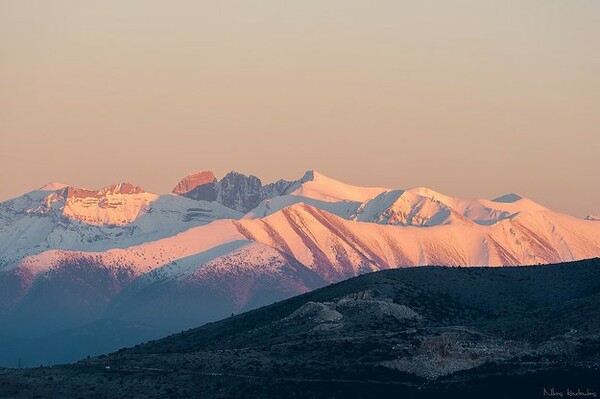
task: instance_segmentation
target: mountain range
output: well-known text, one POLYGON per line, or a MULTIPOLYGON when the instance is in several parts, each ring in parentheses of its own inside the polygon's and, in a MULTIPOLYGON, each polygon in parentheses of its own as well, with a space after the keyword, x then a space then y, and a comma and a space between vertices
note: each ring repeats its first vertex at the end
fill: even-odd
POLYGON ((352 186, 311 170, 295 181, 282 180, 264 185, 258 177, 231 172, 219 180, 208 170, 184 177, 167 196, 152 194, 129 182, 94 190, 53 183, 0 204, 0 343, 0 364, 15 365, 19 358, 30 364, 64 362, 195 326, 267 304, 369 272, 411 266, 512 266, 572 261, 600 256, 600 222, 596 216, 583 219, 558 213, 519 195, 507 194, 492 200, 453 198, 426 188, 403 189, 352 186), (74 342, 68 355, 43 350, 47 342, 74 342), (94 346, 93 342, 109 342, 113 345, 94 346))

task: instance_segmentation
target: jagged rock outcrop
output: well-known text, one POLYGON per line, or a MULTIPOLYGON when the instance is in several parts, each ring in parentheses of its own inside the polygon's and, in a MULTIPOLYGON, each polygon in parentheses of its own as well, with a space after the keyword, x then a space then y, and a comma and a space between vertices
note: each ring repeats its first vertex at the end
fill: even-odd
POLYGON ((264 185, 258 177, 251 175, 246 175, 233 171, 225 175, 220 181, 216 179, 209 179, 204 183, 199 183, 201 179, 192 177, 197 176, 207 172, 201 172, 184 178, 173 191, 173 192, 195 200, 214 201, 235 210, 246 213, 258 206, 263 200, 275 197, 286 193, 293 187, 304 179, 309 178, 308 173, 299 181, 294 181, 280 180, 276 182, 264 185), (188 177, 192 183, 186 187, 188 177), (194 185, 192 189, 186 191, 187 187, 194 185), (180 190, 176 191, 180 185, 182 186, 180 190))

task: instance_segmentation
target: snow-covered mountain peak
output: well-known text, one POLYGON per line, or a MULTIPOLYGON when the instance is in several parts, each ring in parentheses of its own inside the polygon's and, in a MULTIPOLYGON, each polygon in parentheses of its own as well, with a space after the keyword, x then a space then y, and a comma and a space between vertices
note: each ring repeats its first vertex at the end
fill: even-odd
POLYGON ((408 190, 394 190, 383 193, 369 201, 362 204, 350 219, 354 220, 388 224, 419 226, 429 226, 456 223, 474 223, 484 225, 494 224, 520 213, 528 213, 543 211, 548 211, 548 209, 528 199, 505 196, 507 201, 492 201, 483 199, 467 199, 449 196, 424 187, 419 187, 408 190))
POLYGON ((308 170, 300 181, 300 186, 288 194, 305 197, 327 202, 351 201, 358 202, 363 202, 376 196, 385 191, 391 190, 389 188, 377 187, 362 187, 349 184, 333 179, 313 170, 308 170))
POLYGON ((209 170, 204 171, 200 171, 189 175, 183 178, 175 187, 171 192, 178 195, 183 195, 190 192, 199 186, 216 182, 217 180, 213 172, 209 170))
POLYGON ((449 197, 434 190, 427 187, 418 187, 407 190, 407 191, 417 195, 433 199, 449 198, 449 197))
POLYGON ((435 200, 431 197, 418 194, 413 190, 393 190, 384 192, 372 199, 362 204, 359 208, 356 215, 351 218, 358 221, 373 222, 380 224, 427 226, 434 224, 442 224, 448 221, 453 212, 451 208, 440 202, 435 200))

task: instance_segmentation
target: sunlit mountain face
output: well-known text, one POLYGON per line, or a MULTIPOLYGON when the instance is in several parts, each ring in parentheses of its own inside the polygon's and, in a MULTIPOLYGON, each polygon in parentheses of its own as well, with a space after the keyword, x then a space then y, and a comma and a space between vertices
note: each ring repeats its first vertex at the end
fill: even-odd
POLYGON ((454 198, 424 187, 407 189, 376 187, 359 187, 341 182, 311 170, 295 181, 280 180, 266 185, 257 177, 231 172, 219 179, 211 171, 202 171, 183 178, 168 195, 152 194, 129 182, 98 189, 78 188, 55 182, 0 204, 0 338, 10 343, 0 348, 0 364, 11 365, 18 357, 37 364, 74 360, 82 356, 104 352, 257 307, 365 273, 394 268, 429 265, 448 266, 517 266, 565 262, 600 256, 600 223, 597 217, 582 219, 555 212, 513 192, 491 200, 454 198), (72 342, 71 352, 58 354, 38 349, 50 336, 57 342, 73 335, 103 337, 72 342))

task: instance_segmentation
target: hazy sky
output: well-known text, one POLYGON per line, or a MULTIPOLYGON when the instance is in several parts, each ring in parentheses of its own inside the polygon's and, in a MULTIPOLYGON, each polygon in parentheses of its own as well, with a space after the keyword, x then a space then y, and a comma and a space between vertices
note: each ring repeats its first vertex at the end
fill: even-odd
POLYGON ((212 169, 219 177, 231 169, 258 175, 265 183, 279 178, 298 178, 309 168, 346 182, 407 188, 424 185, 451 195, 490 198, 508 192, 518 192, 552 208, 580 216, 600 212, 600 0, 440 1, 308 1, 50 1, 0 0, 0 199, 7 199, 54 180, 92 188, 127 180, 154 192, 169 192, 181 177, 196 170, 212 169))

